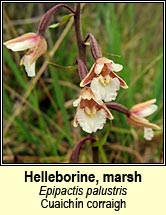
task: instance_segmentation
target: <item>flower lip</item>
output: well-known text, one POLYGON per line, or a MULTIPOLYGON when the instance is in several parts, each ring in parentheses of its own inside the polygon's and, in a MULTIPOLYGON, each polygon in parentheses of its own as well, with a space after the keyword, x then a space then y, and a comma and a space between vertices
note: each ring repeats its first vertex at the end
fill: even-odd
POLYGON ((102 109, 97 112, 93 117, 89 117, 83 109, 78 109, 77 114, 77 120, 80 125, 85 132, 89 133, 96 132, 98 129, 102 129, 106 121, 106 114, 104 110, 102 109))
POLYGON ((154 138, 154 133, 152 129, 150 128, 146 128, 145 126, 144 131, 144 138, 147 140, 152 140, 153 136, 154 138))
POLYGON ((120 83, 117 77, 113 79, 109 76, 104 77, 100 75, 99 77, 93 79, 90 86, 92 90, 96 97, 97 98, 106 102, 109 102, 116 99, 117 93, 120 87, 120 83))
POLYGON ((25 56, 21 59, 20 64, 20 65, 24 65, 25 66, 25 70, 26 70, 28 76, 30 77, 34 77, 35 75, 35 65, 36 61, 34 61, 31 65, 30 63, 31 59, 31 55, 23 55, 25 56))

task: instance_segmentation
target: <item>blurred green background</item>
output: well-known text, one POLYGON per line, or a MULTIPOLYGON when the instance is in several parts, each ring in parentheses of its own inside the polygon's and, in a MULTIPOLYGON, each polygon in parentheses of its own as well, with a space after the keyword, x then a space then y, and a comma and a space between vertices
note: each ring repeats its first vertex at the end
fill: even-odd
MULTIPOLYGON (((76 143, 88 135, 79 128, 74 128, 72 124, 75 112, 72 102, 78 97, 80 88, 79 85, 80 80, 76 69, 71 69, 74 67, 68 67, 76 64, 77 50, 74 27, 70 21, 64 25, 47 30, 46 37, 48 44, 48 49, 46 55, 38 59, 36 67, 36 71, 39 75, 34 78, 28 78, 23 66, 19 66, 19 62, 24 53, 22 52, 13 52, 3 47, 3 124, 4 128, 3 147, 3 163, 69 163, 69 158, 76 143), (43 62, 50 62, 64 67, 47 65, 43 62)), ((104 56, 118 63, 123 64, 124 68, 119 74, 127 83, 129 87, 127 90, 121 89, 117 97, 116 101, 130 108, 135 104, 151 99, 156 98, 157 100, 158 110, 148 119, 162 127, 163 119, 163 3, 87 3, 83 5, 82 16, 82 25, 84 37, 88 33, 93 33, 101 46, 102 50, 104 56)), ((112 111, 115 119, 111 122, 107 122, 103 130, 98 132, 99 139, 104 137, 106 141, 99 146, 99 163, 162 163, 162 156, 163 141, 162 130, 155 132, 155 136, 152 141, 145 141, 143 137, 143 129, 134 127, 128 125, 124 116, 118 112, 112 111)), ((50 8, 56 4, 52 3, 3 3, 3 42, 28 32, 35 32, 42 15, 50 8)), ((92 163, 91 143, 87 143, 82 150, 79 161, 81 163, 92 163)), ((55 15, 52 20, 52 24, 59 22, 64 15, 69 13, 61 8, 55 15)), ((88 70, 93 63, 89 48, 87 46, 88 70)), ((74 3, 67 3, 72 7, 74 8, 74 3)))

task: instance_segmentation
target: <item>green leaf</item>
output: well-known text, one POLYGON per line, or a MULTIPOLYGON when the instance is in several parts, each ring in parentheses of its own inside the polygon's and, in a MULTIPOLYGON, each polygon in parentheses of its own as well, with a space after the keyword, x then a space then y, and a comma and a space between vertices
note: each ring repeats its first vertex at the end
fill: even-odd
POLYGON ((50 28, 55 28, 65 24, 65 23, 69 21, 69 19, 75 14, 70 14, 63 16, 59 23, 53 24, 48 27, 50 28))
POLYGON ((38 144, 40 143, 41 139, 40 139, 31 132, 26 124, 28 124, 28 123, 23 121, 22 119, 16 118, 15 121, 15 123, 17 127, 17 129, 19 129, 21 137, 23 137, 26 141, 27 142, 31 143, 38 144))
POLYGON ((3 56, 7 64, 11 71, 15 76, 15 78, 20 86, 25 90, 27 89, 27 85, 24 77, 22 73, 21 75, 21 69, 20 71, 19 65, 16 64, 12 58, 11 59, 10 53, 5 47, 3 50, 3 56))
POLYGON ((98 145, 98 147, 102 146, 106 143, 108 135, 110 131, 108 130, 106 134, 100 139, 96 141, 93 145, 93 147, 97 147, 98 145))
POLYGON ((61 65, 49 62, 47 62, 48 64, 56 68, 63 69, 63 70, 72 71, 77 69, 79 67, 77 65, 69 66, 61 66, 61 65))

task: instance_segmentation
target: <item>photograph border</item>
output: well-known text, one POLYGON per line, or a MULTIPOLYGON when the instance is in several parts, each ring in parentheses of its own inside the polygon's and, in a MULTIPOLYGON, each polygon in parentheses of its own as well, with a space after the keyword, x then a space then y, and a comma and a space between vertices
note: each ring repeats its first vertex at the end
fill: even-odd
MULTIPOLYGON (((49 164, 41 163, 23 163, 25 164, 17 163, 19 164, 11 163, 3 163, 3 107, 3 57, 3 8, 3 3, 22 3, 19 1, 1 1, 1 27, 2 25, 1 34, 1 138, 1 158, 0 165, 3 166, 10 166, 8 167, 15 166, 164 166, 166 165, 165 160, 166 160, 165 155, 166 154, 165 147, 165 72, 164 74, 165 68, 165 1, 117 1, 119 2, 113 1, 104 1, 100 2, 96 1, 84 1, 84 3, 135 3, 163 3, 163 129, 163 163, 132 163, 134 164, 129 163, 119 164, 121 163, 116 164, 98 163, 89 163, 91 164, 85 163, 77 163, 79 164, 71 163, 47 163, 49 164)), ((22 1, 25 3, 42 3, 39 1, 22 1)), ((83 1, 64 1, 64 3, 73 3, 80 2, 80 3, 83 1)), ((45 1, 48 3, 52 3, 53 1, 45 1)), ((61 2, 55 1, 54 0, 55 3, 59 3, 61 2)), ((44 3, 46 2, 41 2, 44 3)))

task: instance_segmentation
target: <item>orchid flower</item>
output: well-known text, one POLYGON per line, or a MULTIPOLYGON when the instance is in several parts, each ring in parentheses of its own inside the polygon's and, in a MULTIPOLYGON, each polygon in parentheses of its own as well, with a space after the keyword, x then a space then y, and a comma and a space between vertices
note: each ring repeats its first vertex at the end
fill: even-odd
POLYGON ((20 62, 20 65, 24 65, 28 76, 31 77, 35 76, 35 65, 36 61, 40 56, 46 52, 47 48, 47 44, 45 39, 43 36, 36 33, 27 33, 23 35, 5 42, 4 44, 7 48, 12 50, 13 51, 21 51, 29 49, 25 55, 23 57, 20 62))
POLYGON ((114 63, 113 61, 103 57, 100 58, 99 57, 93 65, 90 71, 82 81, 81 80, 80 86, 83 87, 89 84, 92 90, 96 97, 97 98, 106 102, 108 102, 116 99, 117 93, 120 87, 124 88, 124 89, 128 88, 128 87, 124 80, 118 76, 115 72, 118 72, 122 70, 123 66, 119 64, 114 63))
POLYGON ((144 128, 144 138, 148 140, 151 140, 153 138, 154 134, 152 129, 160 129, 160 127, 158 125, 151 123, 146 119, 144 117, 150 116, 153 113, 158 109, 157 105, 153 104, 156 102, 156 99, 152 99, 152 100, 147 101, 133 106, 130 110, 130 113, 128 117, 127 118, 129 123, 135 126, 142 127, 144 128))
POLYGON ((95 132, 99 129, 102 129, 106 121, 106 117, 107 118, 111 120, 114 118, 110 112, 103 102, 96 99, 92 91, 89 87, 86 87, 81 90, 79 98, 73 102, 73 106, 76 107, 77 107, 76 114, 74 120, 74 127, 77 127, 78 125, 79 124, 85 132, 90 133, 95 132))

